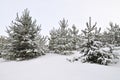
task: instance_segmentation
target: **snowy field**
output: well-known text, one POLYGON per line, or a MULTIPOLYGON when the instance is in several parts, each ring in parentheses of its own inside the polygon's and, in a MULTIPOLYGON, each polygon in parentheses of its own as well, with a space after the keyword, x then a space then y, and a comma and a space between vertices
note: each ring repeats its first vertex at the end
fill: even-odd
POLYGON ((13 61, 5 62, 4 60, 0 60, 0 80, 120 80, 120 64, 107 66, 94 64, 84 63, 82 63, 78 61, 71 63, 65 59, 67 58, 71 58, 77 55, 79 54, 77 54, 69 56, 60 55, 54 54, 47 54, 47 55, 34 59, 26 61, 17 61, 19 62, 13 61))

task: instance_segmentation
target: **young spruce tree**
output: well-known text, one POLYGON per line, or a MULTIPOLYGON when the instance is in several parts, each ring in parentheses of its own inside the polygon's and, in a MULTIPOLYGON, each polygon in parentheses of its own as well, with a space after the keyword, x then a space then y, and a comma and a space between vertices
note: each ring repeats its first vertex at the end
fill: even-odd
POLYGON ((68 24, 68 20, 63 19, 62 21, 61 19, 59 23, 60 27, 58 30, 58 34, 57 43, 57 50, 62 51, 67 50, 66 44, 67 45, 68 44, 67 39, 68 29, 67 31, 68 24))
POLYGON ((21 17, 18 16, 18 13, 15 21, 14 23, 12 20, 12 24, 7 30, 8 35, 9 33, 9 37, 11 44, 11 48, 9 50, 8 56, 9 55, 8 59, 16 60, 17 59, 23 60, 24 59, 29 59, 42 55, 41 53, 40 53, 36 50, 37 46, 36 42, 35 41, 36 38, 39 33, 40 29, 40 28, 41 27, 36 25, 36 20, 33 21, 31 15, 30 17, 28 9, 25 9, 23 12, 21 17))
POLYGON ((109 37, 106 37, 109 39, 110 43, 110 44, 117 45, 115 46, 120 45, 120 29, 119 25, 115 24, 115 26, 111 21, 109 25, 110 25, 110 28, 106 28, 108 29, 109 37))
POLYGON ((83 32, 85 36, 86 41, 83 45, 83 51, 82 49, 83 55, 81 58, 82 58, 82 62, 99 63, 98 64, 108 65, 108 64, 116 62, 115 60, 118 58, 117 55, 114 54, 111 50, 110 48, 110 51, 105 51, 101 49, 102 45, 103 45, 101 41, 100 42, 99 34, 101 29, 99 27, 99 30, 97 30, 96 23, 92 26, 91 23, 91 18, 89 18, 89 24, 88 22, 86 23, 87 27, 84 31, 83 29, 83 32))
POLYGON ((52 29, 50 33, 49 44, 49 49, 55 51, 56 53, 63 54, 60 52, 63 52, 70 49, 69 46, 68 42, 69 44, 68 39, 69 41, 68 36, 68 28, 67 30, 68 25, 68 21, 63 18, 63 20, 60 20, 59 25, 60 25, 59 29, 54 29, 53 27, 53 31, 52 29))
POLYGON ((71 50, 76 50, 77 48, 78 43, 79 41, 79 37, 78 33, 79 31, 74 24, 72 27, 72 29, 69 29, 68 38, 70 40, 68 40, 71 45, 70 44, 71 50))

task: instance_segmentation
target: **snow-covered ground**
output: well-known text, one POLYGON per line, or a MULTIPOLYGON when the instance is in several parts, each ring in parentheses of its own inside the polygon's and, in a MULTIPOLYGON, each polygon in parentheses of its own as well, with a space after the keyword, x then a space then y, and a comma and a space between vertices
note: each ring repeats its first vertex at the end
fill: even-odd
POLYGON ((26 61, 17 61, 19 62, 13 61, 5 62, 2 60, 0 60, 0 80, 120 80, 120 64, 108 66, 100 65, 96 64, 82 63, 78 61, 71 63, 70 62, 66 60, 66 58, 70 58, 74 56, 76 56, 76 54, 71 56, 66 56, 54 54, 47 54, 47 55, 34 59, 26 61))

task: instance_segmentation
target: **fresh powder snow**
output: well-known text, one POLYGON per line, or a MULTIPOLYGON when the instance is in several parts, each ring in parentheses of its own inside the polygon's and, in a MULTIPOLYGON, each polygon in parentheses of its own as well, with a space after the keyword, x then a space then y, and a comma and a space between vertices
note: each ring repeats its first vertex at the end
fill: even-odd
POLYGON ((69 56, 55 54, 49 53, 44 56, 42 56, 38 58, 30 60, 22 61, 5 61, 1 59, 0 62, 0 80, 120 80, 120 64, 115 65, 111 65, 107 66, 95 64, 85 63, 81 63, 80 61, 70 62, 65 59, 70 58, 71 58, 75 57, 79 55, 77 51, 76 54, 69 56))

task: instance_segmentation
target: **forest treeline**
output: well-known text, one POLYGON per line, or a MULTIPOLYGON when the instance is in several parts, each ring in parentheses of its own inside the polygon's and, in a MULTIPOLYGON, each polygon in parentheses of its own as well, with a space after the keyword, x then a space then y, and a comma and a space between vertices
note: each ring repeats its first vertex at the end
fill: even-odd
POLYGON ((36 24, 36 20, 32 20, 32 18, 29 13, 31 12, 27 9, 25 9, 22 14, 22 16, 19 16, 17 12, 17 15, 15 21, 12 21, 10 26, 7 27, 7 29, 8 37, 2 36, 0 36, 0 57, 6 60, 25 60, 35 58, 39 56, 45 55, 45 54, 50 52, 58 54, 66 55, 70 55, 75 53, 71 52, 75 50, 78 51, 83 55, 73 60, 78 60, 79 58, 82 62, 86 62, 95 63, 107 65, 111 63, 116 63, 116 59, 119 59, 119 56, 115 54, 114 55, 113 49, 114 51, 114 47, 119 47, 120 45, 120 28, 118 24, 110 22, 109 25, 109 26, 106 31, 102 32, 101 33, 101 28, 96 27, 97 23, 96 21, 95 24, 92 24, 91 21, 91 17, 89 17, 89 21, 87 22, 86 23, 86 28, 80 31, 75 25, 74 23, 71 28, 68 28, 68 20, 67 20, 63 18, 63 19, 59 21, 59 27, 58 29, 54 28, 50 31, 50 37, 47 37, 40 34, 41 28, 42 27, 36 24), (105 48, 107 47, 110 49, 107 51, 103 50, 103 48, 105 48), (78 33, 81 32, 80 34, 78 33))

